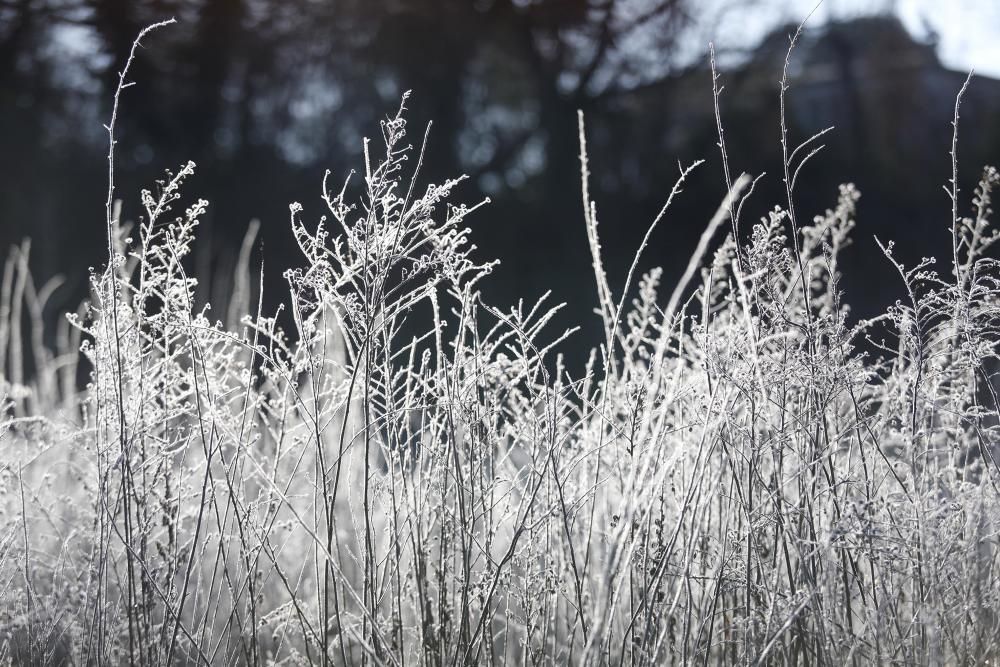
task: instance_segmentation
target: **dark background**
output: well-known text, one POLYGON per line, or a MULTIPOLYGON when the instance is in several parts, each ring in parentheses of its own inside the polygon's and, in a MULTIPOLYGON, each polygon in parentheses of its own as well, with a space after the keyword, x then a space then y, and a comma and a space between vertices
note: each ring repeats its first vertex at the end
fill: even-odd
MULTIPOLYGON (((568 304, 561 325, 584 324, 569 351, 578 357, 599 339, 579 185, 576 109, 586 112, 592 180, 612 287, 620 287, 639 241, 668 194, 682 163, 705 158, 651 241, 643 266, 663 265, 668 286, 679 276, 705 224, 724 194, 705 44, 691 52, 691 35, 705 5, 689 0, 0 0, 0 248, 33 237, 31 264, 39 282, 61 273, 68 279, 49 301, 50 318, 85 299, 87 269, 105 263, 104 215, 106 135, 103 131, 119 69, 137 32, 148 23, 175 16, 179 23, 148 36, 136 59, 119 122, 118 187, 126 220, 140 215, 139 189, 190 159, 199 166, 184 193, 211 200, 193 263, 203 281, 201 298, 224 302, 235 257, 250 219, 260 219, 268 283, 265 310, 281 297, 281 271, 298 261, 288 225, 288 202, 302 201, 307 221, 319 219, 324 169, 338 184, 350 168, 361 166, 361 138, 378 135, 378 121, 397 109, 402 91, 410 88, 410 139, 418 145, 426 121, 434 119, 423 181, 469 173, 457 199, 473 204, 488 194, 494 202, 470 219, 480 256, 504 261, 485 289, 500 306, 547 292, 568 304)), ((835 205, 838 183, 855 182, 862 192, 855 244, 843 261, 845 293, 857 316, 870 315, 901 294, 899 284, 871 238, 894 239, 904 260, 931 254, 948 260, 950 203, 942 189, 950 175, 951 113, 964 76, 941 65, 933 40, 913 38, 889 12, 843 21, 814 20, 793 57, 788 119, 793 144, 830 124, 837 127, 799 182, 797 205, 804 219, 835 205)), ((793 25, 778 25, 751 49, 720 42, 723 117, 733 172, 766 173, 744 217, 748 224, 782 201, 777 84, 793 25)), ((1000 155, 1000 82, 976 77, 962 108, 960 153, 965 212, 979 171, 1000 155)), ((725 10, 751 16, 760 2, 740 2, 725 10)))

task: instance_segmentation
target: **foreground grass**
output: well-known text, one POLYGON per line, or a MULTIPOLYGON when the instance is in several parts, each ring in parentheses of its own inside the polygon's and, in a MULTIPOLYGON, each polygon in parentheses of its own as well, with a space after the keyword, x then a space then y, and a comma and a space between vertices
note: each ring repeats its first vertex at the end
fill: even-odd
POLYGON ((291 205, 291 227, 302 253, 300 268, 287 272, 286 313, 262 313, 252 281, 279 280, 250 270, 248 235, 225 314, 193 307, 196 282, 184 269, 206 201, 180 206, 180 188, 195 168, 188 163, 142 195, 144 214, 134 227, 120 225, 113 204, 113 150, 108 197, 109 267, 91 276, 92 300, 46 344, 41 316, 50 286, 36 289, 27 268, 28 246, 13 250, 0 285, 0 345, 5 463, 0 471, 0 657, 23 664, 385 664, 982 663, 1000 656, 998 404, 996 389, 999 272, 987 251, 998 237, 988 219, 998 172, 985 169, 966 218, 953 180, 952 253, 948 275, 935 274, 932 259, 910 268, 885 255, 899 271, 901 301, 874 320, 850 324, 837 287, 839 254, 850 238, 858 192, 845 185, 834 208, 804 224, 793 207, 794 176, 813 143, 794 151, 782 129, 788 201, 751 229, 742 229, 740 210, 753 185, 726 172, 729 190, 680 283, 660 299, 659 270, 636 277, 640 248, 621 295, 613 295, 602 267, 596 208, 589 199, 583 123, 580 119, 583 201, 605 339, 578 379, 566 372, 557 351, 566 334, 545 328, 555 310, 542 303, 503 310, 484 302, 477 288, 493 267, 473 254, 464 219, 476 209, 447 203, 457 182, 420 186, 420 152, 409 149, 403 107, 383 124, 379 156, 368 142, 359 183, 323 187, 324 218, 291 205), (79 367, 89 371, 90 384, 77 390, 79 367))

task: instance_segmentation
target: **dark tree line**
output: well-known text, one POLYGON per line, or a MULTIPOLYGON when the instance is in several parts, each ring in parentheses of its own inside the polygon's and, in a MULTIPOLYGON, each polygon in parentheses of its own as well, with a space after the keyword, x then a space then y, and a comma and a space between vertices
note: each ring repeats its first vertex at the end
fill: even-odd
MULTIPOLYGON (((117 71, 141 27, 173 15, 179 24, 152 36, 138 55, 120 126, 119 187, 126 219, 139 214, 138 190, 190 158, 199 166, 187 193, 212 200, 197 260, 224 295, 227 275, 250 219, 261 219, 265 261, 275 279, 295 256, 287 224, 287 202, 300 200, 318 218, 320 179, 328 167, 338 180, 360 161, 361 136, 377 132, 377 121, 396 108, 404 90, 411 89, 410 140, 418 143, 428 120, 434 121, 424 174, 432 182, 463 172, 471 176, 462 193, 471 204, 488 194, 494 203, 471 220, 482 252, 506 261, 491 289, 501 301, 536 297, 548 289, 569 303, 568 321, 589 321, 593 300, 579 189, 576 110, 587 114, 593 179, 610 270, 621 273, 676 176, 678 163, 706 157, 646 257, 675 277, 724 191, 711 109, 711 82, 706 60, 682 51, 702 6, 682 0, 0 0, 0 242, 5 246, 33 236, 32 262, 41 277, 64 272, 71 280, 53 300, 53 309, 68 307, 84 295, 86 267, 102 264, 103 123, 117 71)), ((947 109, 953 100, 952 79, 928 46, 916 43, 890 18, 827 27, 802 46, 802 75, 794 82, 791 130, 802 139, 829 121, 843 127, 803 182, 801 206, 811 216, 834 203, 837 183, 853 179, 863 191, 861 224, 891 238, 912 229, 936 231, 948 210, 939 186, 947 176, 947 109)), ((766 171, 750 220, 780 200, 776 86, 790 28, 784 25, 725 75, 723 110, 735 170, 766 171)), ((976 89, 963 164, 972 176, 999 144, 990 129, 999 96, 989 81, 976 89)), ((858 249, 856 262, 876 266, 874 255, 858 249)), ((913 254, 937 251, 930 240, 913 254)))

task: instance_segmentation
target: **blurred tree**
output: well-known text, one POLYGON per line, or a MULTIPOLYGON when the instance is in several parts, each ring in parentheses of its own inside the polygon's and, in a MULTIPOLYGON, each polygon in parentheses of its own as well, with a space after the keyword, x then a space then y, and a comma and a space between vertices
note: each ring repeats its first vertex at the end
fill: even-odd
MULTIPOLYGON (((482 234, 492 253, 510 256, 511 239, 530 234, 540 242, 519 255, 519 269, 537 266, 547 248, 566 244, 567 231, 581 219, 578 191, 575 110, 598 113, 626 91, 663 81, 671 73, 679 38, 690 19, 691 0, 442 0, 303 2, 275 0, 4 0, 0 53, 4 77, 24 73, 23 80, 3 82, 22 99, 35 86, 50 86, 52 95, 29 102, 28 118, 16 122, 17 135, 33 142, 48 134, 42 110, 51 108, 61 85, 42 73, 44 54, 79 53, 76 77, 91 77, 102 85, 89 87, 78 108, 52 111, 68 118, 89 106, 88 119, 105 114, 117 71, 141 26, 167 16, 176 16, 181 24, 158 35, 139 52, 133 73, 140 85, 128 90, 121 122, 120 191, 127 198, 164 169, 191 158, 200 165, 196 188, 213 195, 210 237, 207 263, 224 265, 248 219, 263 214, 267 238, 286 250, 283 208, 288 199, 314 195, 320 166, 344 174, 359 151, 359 137, 374 130, 373 122, 394 106, 405 88, 415 89, 414 123, 433 118, 438 128, 427 159, 426 177, 437 180, 464 169, 499 202, 487 219, 508 221, 482 234)), ((510 294, 535 285, 572 286, 574 269, 587 266, 582 234, 570 234, 580 255, 575 267, 511 272, 510 294)), ((44 263, 73 271, 100 261, 97 207, 93 208, 93 244, 82 243, 78 266, 56 262, 60 249, 40 248, 44 263)), ((92 170, 100 165, 102 134, 89 131, 67 139, 88 145, 92 170)), ((11 242, 29 230, 14 224, 0 241, 11 242)), ((64 211, 52 211, 53 226, 71 209, 79 215, 79 207, 63 201, 64 211)), ((0 214, 10 219, 10 191, 0 198, 0 214)), ((33 159, 27 146, 14 146, 21 159, 33 159)), ((18 107, 17 100, 4 99, 5 114, 18 107)))
MULTIPOLYGON (((506 262, 489 288, 501 302, 535 298, 548 289, 570 304, 567 320, 596 324, 579 190, 576 109, 587 113, 593 180, 613 287, 676 176, 678 160, 710 159, 692 178, 648 255, 649 264, 664 264, 669 283, 723 194, 708 71, 689 37, 707 13, 752 12, 754 2, 667 0, 0 0, 0 202, 0 246, 41 235, 32 257, 41 278, 60 272, 79 278, 52 305, 68 306, 85 294, 84 270, 104 261, 101 226, 105 136, 101 129, 118 69, 141 26, 171 15, 180 23, 152 37, 138 55, 120 121, 119 186, 127 218, 138 215, 137 193, 168 169, 192 158, 199 166, 188 192, 213 200, 198 246, 198 261, 217 278, 203 282, 202 298, 227 291, 227 274, 249 219, 261 218, 269 271, 275 277, 296 255, 287 227, 287 202, 304 201, 307 217, 320 215, 317 194, 325 167, 339 179, 360 162, 360 137, 377 131, 376 121, 395 108, 404 90, 411 89, 411 142, 418 143, 427 120, 435 121, 423 177, 434 182, 463 171, 472 177, 464 198, 489 194, 494 202, 470 220, 482 251, 506 262)), ((800 206, 810 215, 832 203, 838 181, 855 180, 863 192, 862 215, 872 210, 879 224, 934 227, 934 203, 946 168, 947 116, 957 86, 927 45, 917 44, 896 21, 884 19, 836 24, 809 34, 796 57, 792 131, 800 139, 831 123, 840 127, 822 158, 804 176, 800 206)), ((730 55, 722 110, 734 168, 778 173, 777 83, 791 28, 783 25, 744 59, 730 55)), ((1000 141, 991 121, 989 86, 971 88, 964 132, 982 138, 963 155, 973 173, 1000 141)), ((768 177, 756 191, 753 216, 781 200, 779 179, 768 177)))

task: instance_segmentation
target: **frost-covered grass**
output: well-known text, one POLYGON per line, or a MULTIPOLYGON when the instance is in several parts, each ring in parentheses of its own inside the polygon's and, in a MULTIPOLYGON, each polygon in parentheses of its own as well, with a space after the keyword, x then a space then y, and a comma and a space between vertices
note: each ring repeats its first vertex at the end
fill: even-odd
POLYGON ((0 658, 31 664, 654 664, 669 663, 974 664, 1000 658, 1000 480, 997 394, 1000 268, 987 252, 998 236, 988 219, 999 172, 986 168, 965 218, 957 183, 951 183, 953 251, 940 275, 930 260, 904 267, 883 247, 899 274, 900 301, 876 319, 851 324, 838 288, 838 259, 854 225, 856 190, 844 185, 834 207, 806 224, 795 217, 794 176, 813 143, 794 151, 783 129, 789 199, 751 229, 741 228, 740 207, 753 188, 748 177, 726 178, 730 188, 680 283, 661 294, 660 271, 627 277, 625 294, 613 294, 602 267, 596 210, 587 193, 587 159, 580 118, 583 200, 604 337, 580 377, 570 377, 558 354, 565 334, 546 326, 555 310, 542 303, 506 308, 485 303, 478 289, 493 266, 469 245, 465 219, 476 209, 448 203, 459 180, 421 185, 419 150, 409 148, 402 106, 369 145, 359 176, 341 186, 323 183, 322 208, 292 204, 290 225, 301 252, 300 266, 280 277, 250 267, 248 236, 230 304, 194 308, 195 279, 184 271, 206 201, 182 202, 181 187, 195 170, 189 163, 141 195, 143 214, 135 226, 121 225, 108 188, 109 267, 91 275, 92 299, 46 343, 42 313, 51 285, 36 289, 27 268, 27 246, 13 250, 0 283, 0 374, 3 396, 0 481, 0 658), (285 315, 261 312, 256 282, 286 281, 285 315), (89 373, 90 383, 78 390, 77 367, 89 373))

